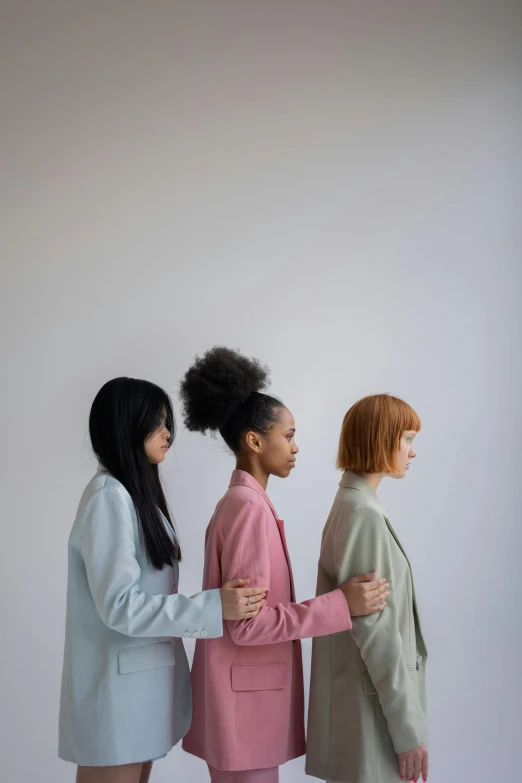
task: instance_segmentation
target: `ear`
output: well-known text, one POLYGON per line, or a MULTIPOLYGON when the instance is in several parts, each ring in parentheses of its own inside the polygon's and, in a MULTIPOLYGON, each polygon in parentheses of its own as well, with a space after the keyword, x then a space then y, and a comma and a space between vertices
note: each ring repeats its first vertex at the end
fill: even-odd
POLYGON ((246 444, 249 449, 257 454, 261 454, 262 450, 262 446, 259 434, 253 431, 246 432, 245 438, 246 444))

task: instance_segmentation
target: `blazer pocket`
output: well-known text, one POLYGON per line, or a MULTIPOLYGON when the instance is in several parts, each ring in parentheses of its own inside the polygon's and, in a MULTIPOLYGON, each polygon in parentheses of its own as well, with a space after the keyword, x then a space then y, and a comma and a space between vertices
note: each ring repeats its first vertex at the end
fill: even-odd
POLYGON ((283 689, 288 680, 288 664, 284 662, 271 662, 273 663, 251 664, 236 663, 231 665, 231 686, 233 691, 251 691, 283 689))
POLYGON ((142 645, 120 649, 118 652, 118 670, 119 674, 127 674, 152 669, 171 666, 175 664, 175 655, 170 641, 163 641, 142 645))
POLYGON ((377 692, 369 674, 368 671, 363 671, 362 676, 363 692, 368 695, 377 695, 377 692))

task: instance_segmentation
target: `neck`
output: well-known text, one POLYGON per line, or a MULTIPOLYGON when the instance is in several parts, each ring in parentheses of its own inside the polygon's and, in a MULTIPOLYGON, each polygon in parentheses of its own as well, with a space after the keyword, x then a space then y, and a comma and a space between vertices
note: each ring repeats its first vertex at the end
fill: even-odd
POLYGON ((385 474, 379 473, 357 473, 360 477, 364 479, 375 492, 376 492, 385 474))
POLYGON ((265 471, 258 463, 246 456, 238 455, 236 462, 236 469, 242 470, 250 474, 260 485, 266 492, 269 476, 270 474, 265 471))

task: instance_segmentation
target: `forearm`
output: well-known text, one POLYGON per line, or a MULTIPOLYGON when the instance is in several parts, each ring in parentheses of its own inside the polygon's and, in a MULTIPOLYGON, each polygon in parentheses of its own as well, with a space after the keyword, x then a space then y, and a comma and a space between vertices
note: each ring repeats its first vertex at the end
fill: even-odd
POLYGON ((347 603, 342 590, 336 590, 301 603, 282 603, 272 607, 265 605, 256 617, 248 620, 229 622, 228 626, 234 642, 239 645, 262 645, 327 635, 351 629, 352 625, 347 603))
POLYGON ((95 599, 98 612, 104 623, 112 629, 129 636, 144 637, 169 636, 182 637, 185 633, 204 632, 206 637, 213 638, 222 636, 222 614, 220 594, 219 590, 204 591, 189 598, 180 594, 164 595, 151 595, 141 591, 138 586, 133 586, 120 596, 98 595, 95 599))

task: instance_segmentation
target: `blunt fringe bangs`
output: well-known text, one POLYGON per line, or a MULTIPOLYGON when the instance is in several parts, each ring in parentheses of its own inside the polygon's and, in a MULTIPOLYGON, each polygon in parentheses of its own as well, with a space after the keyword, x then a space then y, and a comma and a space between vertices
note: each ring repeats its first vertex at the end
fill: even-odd
POLYGON ((338 469, 360 473, 397 473, 396 454, 403 432, 410 430, 417 432, 422 428, 419 416, 411 406, 402 400, 389 394, 378 394, 365 397, 352 406, 345 415, 342 426, 336 465, 338 469))

